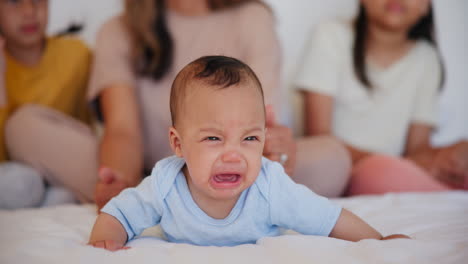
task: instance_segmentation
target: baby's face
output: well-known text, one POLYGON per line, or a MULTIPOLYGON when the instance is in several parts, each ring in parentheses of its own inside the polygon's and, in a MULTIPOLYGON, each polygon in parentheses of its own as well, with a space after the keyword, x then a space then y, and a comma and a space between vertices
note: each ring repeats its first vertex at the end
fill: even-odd
POLYGON ((178 115, 177 130, 173 130, 173 134, 177 134, 179 145, 175 147, 176 154, 186 159, 187 166, 186 175, 190 190, 194 199, 225 200, 237 199, 242 191, 251 186, 256 179, 261 168, 261 160, 265 137, 265 117, 263 101, 259 90, 250 83, 224 88, 201 86, 188 88, 188 93, 178 115))

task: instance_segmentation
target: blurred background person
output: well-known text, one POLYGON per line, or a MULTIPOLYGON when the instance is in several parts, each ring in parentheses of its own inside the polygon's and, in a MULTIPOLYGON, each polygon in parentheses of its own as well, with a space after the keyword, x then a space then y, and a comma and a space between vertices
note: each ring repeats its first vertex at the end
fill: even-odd
POLYGON ((336 21, 324 23, 318 26, 307 47, 304 62, 295 83, 303 93, 306 113, 306 132, 307 136, 332 135, 343 142, 351 155, 354 166, 349 190, 350 194, 383 193, 393 191, 439 191, 462 187, 468 172, 468 144, 465 140, 446 147, 436 148, 431 146, 430 137, 436 123, 436 105, 444 75, 443 66, 434 39, 432 7, 429 0, 408 1, 372 0, 361 0, 358 16, 353 23, 348 23, 336 21))
POLYGON ((48 37, 45 32, 48 21, 48 0, 0 0, 0 163, 0 207, 9 209, 69 202, 78 199, 82 201, 91 201, 96 177, 95 173, 96 169, 86 168, 95 164, 96 157, 82 157, 74 155, 75 148, 95 148, 95 138, 89 126, 91 118, 86 101, 86 91, 91 55, 87 47, 78 40, 65 37, 48 37), (46 191, 46 185, 51 187, 46 191))

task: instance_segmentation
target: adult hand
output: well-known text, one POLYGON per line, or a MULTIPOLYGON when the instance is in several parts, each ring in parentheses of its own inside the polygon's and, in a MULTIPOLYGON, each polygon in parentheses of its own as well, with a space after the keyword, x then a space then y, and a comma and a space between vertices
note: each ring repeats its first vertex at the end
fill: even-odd
POLYGON ((99 170, 98 175, 98 180, 95 191, 95 201, 98 207, 98 211, 112 198, 118 195, 121 191, 129 186, 125 181, 110 168, 104 167, 99 170))
POLYGON ((284 126, 277 123, 276 120, 275 114, 271 105, 266 106, 266 122, 267 130, 265 144, 263 154, 265 157, 273 161, 277 161, 282 164, 286 172, 290 176, 292 176, 294 171, 296 159, 296 143, 293 137, 293 134, 290 128, 284 126))
POLYGON ((118 243, 112 240, 99 240, 101 241, 97 241, 88 243, 88 245, 90 245, 97 248, 102 248, 110 251, 114 251, 130 249, 130 247, 125 246, 118 243))
POLYGON ((445 183, 456 188, 463 188, 465 183, 468 181, 468 141, 462 141, 458 143, 441 149, 437 153, 432 163, 432 167, 430 171, 436 178, 445 183))

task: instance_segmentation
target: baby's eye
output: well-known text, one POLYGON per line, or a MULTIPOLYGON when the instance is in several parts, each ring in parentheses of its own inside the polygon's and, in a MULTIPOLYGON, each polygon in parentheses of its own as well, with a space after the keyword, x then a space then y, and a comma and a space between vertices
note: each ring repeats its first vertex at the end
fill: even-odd
POLYGON ((205 140, 210 141, 218 141, 221 139, 219 137, 211 136, 210 137, 206 137, 205 140))
POLYGON ((255 141, 259 139, 255 136, 248 136, 250 137, 246 137, 245 140, 248 141, 255 141))

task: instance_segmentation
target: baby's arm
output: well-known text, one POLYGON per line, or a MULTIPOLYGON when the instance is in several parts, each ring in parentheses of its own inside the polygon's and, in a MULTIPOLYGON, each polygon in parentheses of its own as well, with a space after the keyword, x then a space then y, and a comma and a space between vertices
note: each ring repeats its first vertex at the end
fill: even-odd
POLYGON ((121 249, 127 249, 124 246, 126 242, 142 232, 147 228, 155 225, 159 223, 161 218, 160 199, 153 188, 154 184, 154 177, 150 176, 145 178, 136 188, 129 188, 123 191, 117 196, 112 199, 102 210, 97 218, 90 237, 89 244, 95 247, 98 247, 113 251, 121 249))
POLYGON ((106 213, 100 213, 97 218, 91 233, 90 239, 88 244, 99 248, 103 248, 112 251, 123 249, 128 249, 128 247, 124 247, 127 240, 127 232, 119 221, 114 217, 106 213))
POLYGON ((353 241, 355 242, 364 239, 375 239, 384 240, 400 238, 411 238, 405 235, 401 235, 397 234, 384 237, 376 230, 360 218, 346 209, 342 209, 342 211, 339 217, 335 226, 330 234, 330 237, 346 240, 353 241))

